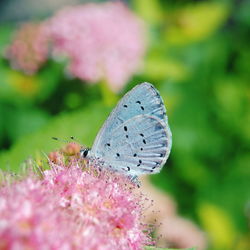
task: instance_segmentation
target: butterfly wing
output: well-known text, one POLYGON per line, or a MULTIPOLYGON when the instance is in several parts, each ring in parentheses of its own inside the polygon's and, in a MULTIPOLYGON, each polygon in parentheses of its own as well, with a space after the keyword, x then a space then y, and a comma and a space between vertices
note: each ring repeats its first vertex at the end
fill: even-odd
MULTIPOLYGON (((115 128, 119 126, 127 120, 138 115, 145 114, 143 115, 157 116, 160 120, 164 120, 168 128, 168 122, 166 114, 166 110, 162 99, 159 93, 152 84, 148 83, 143 83, 136 86, 123 97, 109 116, 97 135, 92 148, 92 152, 96 153, 101 145, 103 145, 103 139, 108 136, 111 135, 115 128)), ((171 141, 171 134, 170 129, 168 135, 169 137, 169 141, 171 141)))
MULTIPOLYGON (((113 160, 113 151, 119 147, 120 150, 126 151, 126 153, 130 152, 129 145, 128 143, 124 144, 124 138, 121 138, 123 136, 132 143, 139 139, 138 134, 142 133, 146 128, 142 121, 149 123, 152 122, 152 126, 157 125, 162 128, 161 130, 165 131, 163 137, 167 140, 162 150, 167 152, 163 157, 161 165, 165 162, 170 152, 172 140, 171 136, 171 132, 169 128, 166 114, 166 110, 159 92, 154 87, 154 86, 148 83, 143 83, 136 86, 124 96, 110 115, 99 132, 92 147, 91 154, 95 157, 99 157, 104 160, 105 163, 111 166, 113 164, 118 171, 125 167, 129 167, 133 173, 133 171, 138 172, 131 164, 128 166, 124 163, 127 163, 126 159, 119 161, 119 166, 115 163, 117 159, 113 160), (131 129, 130 134, 126 134, 124 128, 125 124, 128 124, 135 128, 134 131, 140 132, 133 135, 131 129), (110 144, 111 140, 113 140, 114 144, 108 148, 110 144), (137 124, 141 129, 137 129, 137 124), (115 144, 117 148, 113 148, 115 144), (126 135, 130 137, 126 138, 126 135), (123 140, 119 142, 119 139, 123 140)), ((135 155, 134 148, 131 152, 135 155)), ((140 172, 144 171, 141 166, 140 172)), ((155 173, 158 168, 154 167, 155 173)), ((137 147, 137 151, 139 149, 142 147, 137 147)), ((136 161, 132 161, 133 165, 136 161)), ((136 144, 132 147, 136 147, 136 144)), ((138 146, 142 146, 139 143, 138 146)))
POLYGON ((145 115, 138 115, 126 121, 114 130, 111 137, 107 137, 105 142, 99 153, 101 158, 107 165, 109 167, 119 172, 125 172, 129 175, 139 175, 145 173, 158 173, 166 161, 170 151, 168 137, 168 131, 166 127, 166 124, 156 117, 145 115))

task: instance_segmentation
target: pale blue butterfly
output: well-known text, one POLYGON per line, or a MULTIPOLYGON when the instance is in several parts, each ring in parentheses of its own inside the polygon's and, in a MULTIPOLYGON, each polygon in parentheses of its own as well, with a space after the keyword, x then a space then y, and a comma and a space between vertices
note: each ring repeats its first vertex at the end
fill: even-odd
POLYGON ((172 141, 172 135, 168 123, 168 119, 166 115, 166 109, 159 93, 153 85, 149 83, 143 83, 136 86, 123 97, 114 109, 100 130, 94 142, 92 149, 81 149, 81 156, 90 160, 99 162, 104 166, 120 173, 124 173, 134 179, 139 175, 146 174, 158 173, 167 160, 171 149, 172 141))

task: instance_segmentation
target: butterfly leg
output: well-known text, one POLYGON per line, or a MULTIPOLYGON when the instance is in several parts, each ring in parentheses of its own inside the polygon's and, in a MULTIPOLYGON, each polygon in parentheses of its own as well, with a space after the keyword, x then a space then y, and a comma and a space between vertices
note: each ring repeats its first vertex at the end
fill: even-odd
POLYGON ((141 186, 141 182, 139 181, 138 176, 134 175, 129 175, 128 177, 130 181, 134 184, 139 188, 141 186))

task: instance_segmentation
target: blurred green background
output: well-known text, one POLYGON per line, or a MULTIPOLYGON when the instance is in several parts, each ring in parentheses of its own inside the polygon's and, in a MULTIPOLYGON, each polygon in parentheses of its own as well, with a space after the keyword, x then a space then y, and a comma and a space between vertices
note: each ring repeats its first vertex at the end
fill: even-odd
POLYGON ((6 49, 12 41, 14 32, 20 27, 20 23, 47 19, 56 9, 71 1, 43 1, 4 1, 0 2, 0 148, 0 168, 19 172, 21 163, 30 156, 40 160, 44 154, 63 145, 50 139, 54 136, 66 139, 73 135, 84 145, 91 146, 97 132, 118 99, 131 88, 141 82, 147 81, 153 83, 159 90, 166 105, 173 137, 173 145, 169 160, 160 174, 152 176, 152 182, 160 188, 171 194, 177 200, 180 213, 196 222, 208 234, 210 249, 250 249, 249 237, 250 209, 250 112, 250 2, 246 0, 199 1, 191 0, 184 1, 178 0, 137 0, 125 1, 133 12, 145 21, 147 29, 147 41, 148 45, 141 72, 131 77, 119 94, 114 93, 101 83, 93 85, 76 78, 69 78, 65 73, 65 63, 50 58, 36 74, 30 75, 13 69, 5 56, 6 49))

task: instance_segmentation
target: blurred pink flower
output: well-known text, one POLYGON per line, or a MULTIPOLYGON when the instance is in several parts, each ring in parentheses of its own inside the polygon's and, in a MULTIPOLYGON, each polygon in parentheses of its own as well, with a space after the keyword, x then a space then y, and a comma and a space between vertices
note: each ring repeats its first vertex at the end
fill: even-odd
POLYGON ((144 231, 146 226, 142 224, 142 197, 134 194, 131 190, 133 186, 127 183, 127 179, 118 175, 104 171, 100 172, 93 168, 87 167, 80 161, 75 158, 71 158, 66 165, 57 165, 51 162, 51 170, 47 170, 43 172, 43 178, 39 179, 35 174, 31 174, 22 180, 0 186, 0 249, 105 249, 142 249, 144 245, 152 243, 149 237, 144 231))
POLYGON ((182 216, 174 215, 176 216, 169 217, 165 216, 165 217, 161 219, 162 226, 157 229, 157 233, 162 236, 159 240, 159 244, 162 245, 181 248, 197 247, 197 250, 202 250, 207 249, 207 241, 205 235, 205 233, 200 230, 192 221, 181 217, 182 216))
POLYGON ((170 197, 167 193, 160 190, 153 186, 150 182, 148 176, 146 176, 140 180, 142 180, 142 184, 141 188, 146 197, 153 200, 153 205, 150 210, 145 211, 144 214, 148 223, 153 223, 151 222, 156 221, 161 224, 155 229, 156 242, 157 246, 162 247, 169 247, 182 248, 197 247, 198 250, 203 250, 207 249, 208 245, 207 239, 205 233, 196 225, 191 221, 185 218, 178 214, 177 204, 172 197, 170 197))
POLYGON ((21 26, 14 35, 12 43, 7 49, 6 54, 7 58, 9 59, 11 63, 13 68, 23 71, 28 74, 32 74, 36 73, 39 68, 44 64, 47 59, 48 55, 48 45, 49 39, 48 37, 46 25, 41 23, 26 23, 21 26))
POLYGON ((106 81, 113 91, 119 91, 126 83, 133 74, 139 69, 145 50, 145 31, 142 21, 137 17, 124 5, 120 2, 113 3, 108 3, 99 4, 88 4, 66 8, 58 12, 51 20, 49 24, 50 29, 55 51, 66 54, 70 58, 69 70, 71 74, 81 79, 91 83, 99 81, 106 81))

